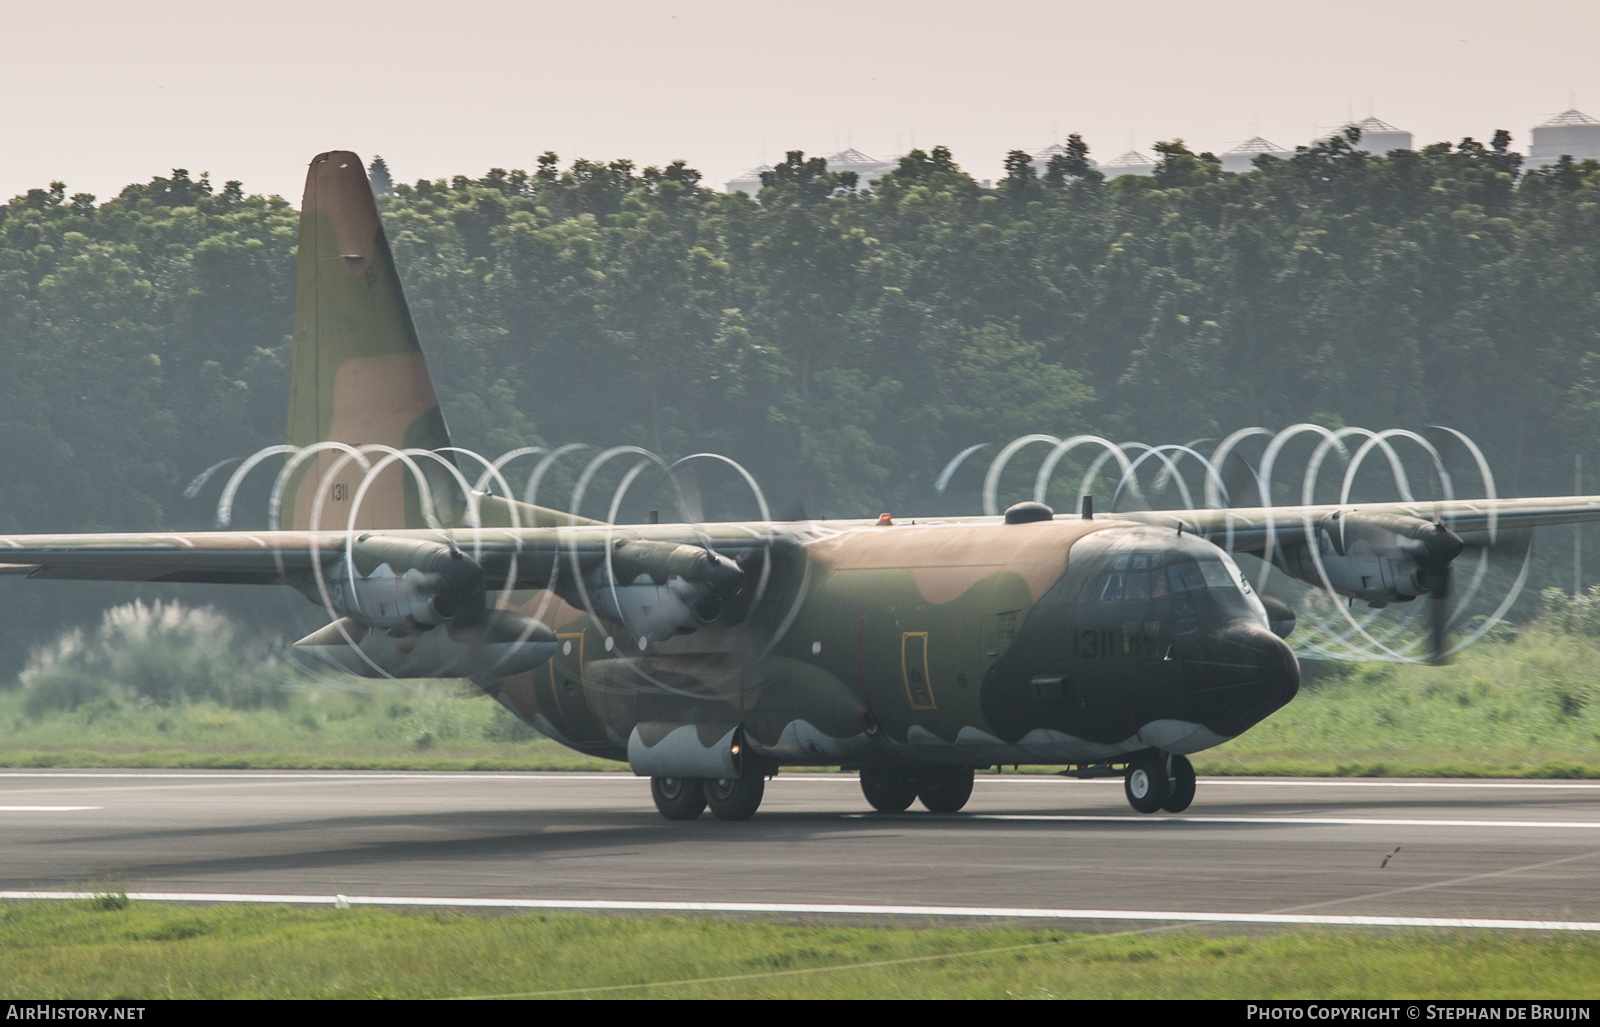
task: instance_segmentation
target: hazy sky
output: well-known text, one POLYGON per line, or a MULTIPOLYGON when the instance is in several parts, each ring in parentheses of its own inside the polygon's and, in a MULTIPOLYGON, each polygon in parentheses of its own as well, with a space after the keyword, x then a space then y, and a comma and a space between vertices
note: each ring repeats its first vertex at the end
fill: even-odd
POLYGON ((848 143, 876 156, 944 142, 977 177, 996 177, 1006 149, 1036 149, 1077 130, 1101 159, 1172 136, 1218 153, 1257 133, 1290 148, 1322 129, 1371 113, 1417 134, 1419 143, 1510 129, 1525 152, 1528 127, 1575 103, 1600 118, 1600 4, 1590 0, 1440 0, 1040 2, 668 3, 317 2, 193 3, 8 3, 0 11, 6 42, 0 85, 7 99, 0 146, 0 198, 58 179, 105 199, 126 183, 184 167, 299 200, 306 160, 331 147, 385 155, 398 179, 483 173, 489 167, 530 167, 541 151, 650 164, 685 158, 716 184, 789 149, 826 154, 848 143))

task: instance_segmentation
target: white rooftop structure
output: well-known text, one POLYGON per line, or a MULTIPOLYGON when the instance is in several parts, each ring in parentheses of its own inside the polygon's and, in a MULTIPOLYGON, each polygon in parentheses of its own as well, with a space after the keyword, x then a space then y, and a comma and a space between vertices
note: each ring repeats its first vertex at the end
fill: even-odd
POLYGON ((753 198, 757 195, 762 187, 761 175, 765 172, 769 172, 773 170, 772 166, 765 164, 745 171, 735 178, 725 183, 725 189, 727 193, 741 192, 753 198))
POLYGON ((873 180, 881 177, 898 166, 898 158, 883 160, 872 157, 852 147, 826 157, 829 172, 854 172, 858 175, 857 188, 867 188, 873 180))
MULTIPOLYGON (((885 160, 872 157, 853 148, 848 148, 825 158, 829 172, 855 172, 857 176, 857 188, 867 188, 872 181, 881 177, 898 166, 899 158, 893 158, 885 160)), ((773 170, 773 166, 764 164, 746 171, 725 183, 725 192, 742 192, 752 197, 756 197, 762 187, 761 174, 773 170)))
POLYGON ((1242 173, 1253 170, 1255 158, 1263 155, 1280 159, 1286 158, 1292 155, 1290 151, 1271 142, 1260 136, 1255 136, 1221 155, 1222 169, 1227 172, 1242 173))
POLYGON ((1343 133, 1344 129, 1351 127, 1359 129, 1361 133, 1359 141, 1355 145, 1355 149, 1373 154, 1381 155, 1397 149, 1413 149, 1413 133, 1398 128, 1376 117, 1371 116, 1358 122, 1354 122, 1342 127, 1339 134, 1343 133))
MULTIPOLYGON (((1069 152, 1065 143, 1055 143, 1033 154, 1032 164, 1037 174, 1041 179, 1046 174, 1050 160, 1057 155, 1065 155, 1069 152)), ((1092 158, 1086 158, 1090 168, 1097 169, 1100 165, 1092 158)))
POLYGON ((1575 109, 1570 109, 1531 129, 1532 138, 1529 157, 1525 160, 1524 167, 1530 170, 1556 163, 1562 155, 1571 155, 1575 160, 1600 159, 1600 121, 1575 109))
POLYGON ((1128 174, 1143 175, 1148 176, 1153 174, 1156 168, 1156 162, 1135 150, 1130 150, 1099 167, 1108 179, 1128 174))

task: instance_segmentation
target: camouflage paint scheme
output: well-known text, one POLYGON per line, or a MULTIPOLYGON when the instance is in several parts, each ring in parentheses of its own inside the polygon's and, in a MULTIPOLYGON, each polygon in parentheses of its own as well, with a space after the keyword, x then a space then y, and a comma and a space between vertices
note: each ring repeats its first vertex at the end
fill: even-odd
MULTIPOLYGON (((631 761, 637 772, 718 778, 790 765, 977 767, 1002 763, 1088 764, 1198 751, 1239 734, 1290 700, 1298 687, 1298 666, 1247 587, 1195 575, 1236 569, 1210 538, 1227 539, 1235 551, 1263 552, 1274 522, 1279 549, 1308 544, 1349 548, 1343 526, 1359 512, 1331 507, 1149 512, 1088 519, 1036 510, 1015 524, 997 517, 932 520, 615 526, 460 489, 449 437, 360 158, 340 150, 316 156, 309 168, 300 230, 288 438, 295 447, 361 447, 368 463, 404 447, 434 452, 412 471, 395 461, 361 492, 366 470, 344 450, 326 449, 291 465, 283 500, 288 531, 0 537, 4 572, 32 577, 291 585, 341 616, 300 644, 359 674, 378 664, 411 676, 468 675, 520 717, 576 750, 631 761), (427 480, 434 528, 416 474, 427 480)), ((1600 519, 1600 497, 1361 507, 1408 540, 1454 538, 1434 517, 1469 538, 1535 525, 1600 519)))
MULTIPOLYGON (((325 441, 445 450, 450 440, 376 205, 358 156, 347 152, 330 152, 314 157, 307 174, 297 250, 297 277, 287 441, 303 448, 325 441)), ((354 527, 424 527, 416 485, 398 463, 372 483, 354 527)), ((343 459, 339 473, 328 476, 343 454, 326 450, 307 462, 286 487, 284 502, 293 529, 308 529, 312 523, 314 490, 300 487, 306 481, 326 480, 332 494, 353 496, 365 472, 358 462, 343 459)), ((450 489, 434 464, 428 473, 446 495, 450 489)))

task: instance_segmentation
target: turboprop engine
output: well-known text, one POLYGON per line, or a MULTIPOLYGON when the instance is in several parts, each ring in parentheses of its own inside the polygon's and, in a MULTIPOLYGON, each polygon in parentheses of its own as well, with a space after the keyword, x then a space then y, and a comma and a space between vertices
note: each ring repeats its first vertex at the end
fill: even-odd
POLYGON ((1440 595, 1447 586, 1450 563, 1465 549, 1462 539, 1441 524, 1399 514, 1334 511, 1311 526, 1317 550, 1313 557, 1308 539, 1279 547, 1273 561, 1286 572, 1318 588, 1324 584, 1318 561, 1333 591, 1380 607, 1392 602, 1407 602, 1423 595, 1440 595))
POLYGON ((555 652, 557 641, 550 628, 532 617, 512 611, 487 609, 484 574, 478 562, 455 546, 423 539, 364 534, 353 543, 349 557, 331 561, 324 579, 326 596, 309 587, 306 594, 317 602, 325 601, 341 618, 295 643, 296 650, 316 657, 338 669, 364 677, 465 677, 479 680, 514 675, 543 665, 555 652))
MULTIPOLYGON (((602 618, 623 624, 635 634, 659 641, 696 630, 718 617, 723 601, 743 582, 743 572, 735 561, 708 549, 688 545, 623 541, 613 545, 609 562, 596 565, 585 577, 585 589, 596 613, 602 618)), ((576 591, 569 586, 562 588, 563 597, 577 605, 580 599, 566 594, 576 591)))
POLYGON ((476 560, 457 548, 437 541, 398 537, 363 535, 352 544, 350 556, 331 563, 325 577, 327 596, 309 593, 314 602, 326 601, 335 612, 358 623, 402 635, 431 628, 464 616, 469 620, 481 619, 484 609, 484 575, 476 560))

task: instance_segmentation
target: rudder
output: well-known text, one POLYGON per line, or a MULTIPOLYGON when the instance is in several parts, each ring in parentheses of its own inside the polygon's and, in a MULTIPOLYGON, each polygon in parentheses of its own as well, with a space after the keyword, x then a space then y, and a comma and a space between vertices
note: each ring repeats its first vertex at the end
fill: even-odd
MULTIPOLYGON (((300 219, 288 417, 288 443, 300 448, 322 442, 442 450, 452 444, 364 168, 356 153, 333 150, 313 158, 308 171, 300 219)), ((326 490, 319 521, 323 528, 344 528, 364 472, 359 463, 348 460, 336 474, 328 475, 342 455, 331 450, 303 463, 284 494, 285 527, 309 529, 318 483, 326 490)), ((366 529, 425 527, 419 491, 410 471, 394 463, 367 488, 354 526, 366 529)), ((431 458, 418 458, 441 515, 456 506, 457 485, 447 469, 431 458)))

